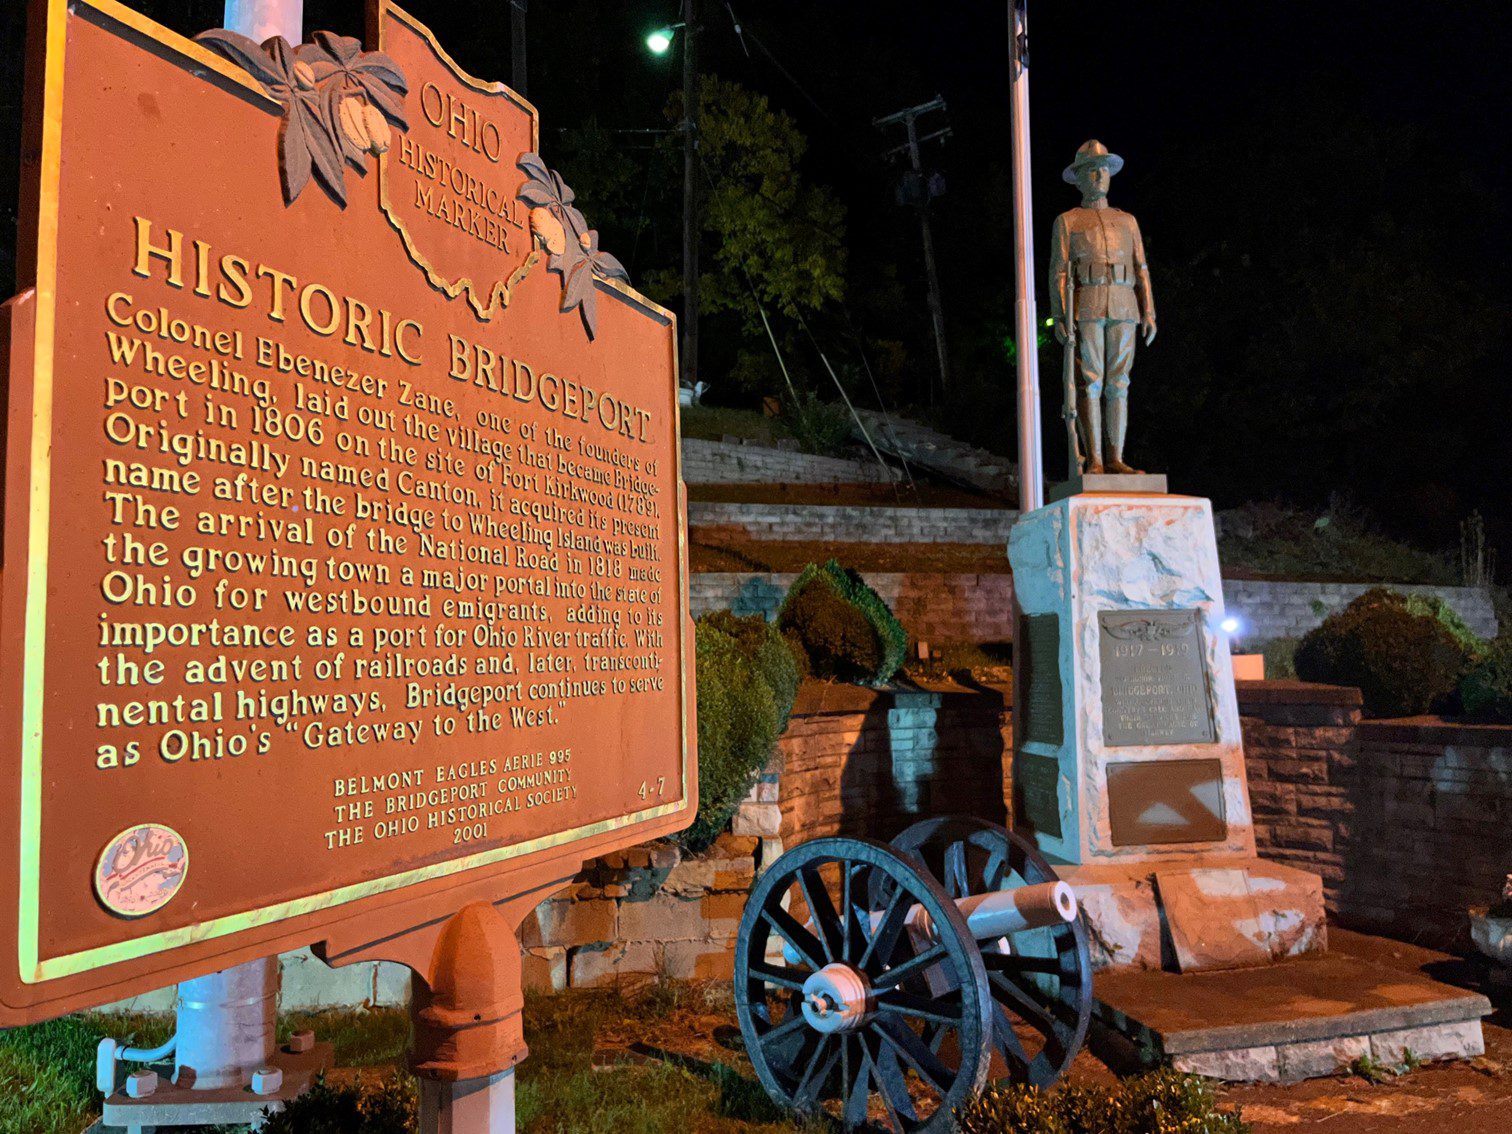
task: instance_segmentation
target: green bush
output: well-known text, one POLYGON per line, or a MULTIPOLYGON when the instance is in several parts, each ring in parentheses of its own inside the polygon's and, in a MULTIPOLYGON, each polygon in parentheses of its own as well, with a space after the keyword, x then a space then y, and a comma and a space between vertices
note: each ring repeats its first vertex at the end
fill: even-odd
POLYGON ((1483 656, 1469 668, 1460 682, 1459 695, 1464 712, 1473 719, 1494 723, 1512 723, 1512 638, 1503 637, 1496 640, 1484 651, 1483 656))
POLYGON ((1367 716, 1386 717, 1414 715, 1449 706, 1471 658, 1465 646, 1436 614, 1419 604, 1415 610, 1408 597, 1381 587, 1371 589, 1328 618, 1303 638, 1295 657, 1296 672, 1303 680, 1359 687, 1367 716))
POLYGON ((1209 1081, 1166 1069, 1122 1081, 1110 1087, 1069 1084, 1050 1094, 1030 1086, 992 1085, 957 1114, 961 1134, 1246 1134, 1251 1129, 1237 1109, 1232 1112, 1218 1109, 1215 1090, 1209 1081))
POLYGON ((798 662, 787 640, 761 615, 739 616, 730 611, 715 611, 702 618, 703 624, 727 635, 735 641, 745 656, 749 658, 772 692, 778 711, 777 733, 785 729, 801 678, 798 662))
POLYGON ((793 583, 778 614, 778 628, 801 647, 813 675, 877 685, 888 680, 900 669, 906 653, 907 633, 884 601, 857 573, 831 560, 822 565, 809 564, 793 583))
POLYGON ((1262 649, 1264 660, 1264 671, 1267 678, 1273 680, 1296 678, 1295 657, 1300 643, 1298 638, 1277 638, 1266 642, 1262 649))
POLYGON ((1401 596, 1407 609, 1414 614, 1435 619, 1458 642, 1468 658, 1472 662, 1485 655, 1487 643, 1472 630, 1457 611, 1437 595, 1418 593, 1409 593, 1401 596))
POLYGON ((264 1134, 408 1134, 416 1128, 419 1118, 418 1093, 414 1079, 396 1072, 370 1086, 360 1077, 351 1084, 332 1085, 321 1076, 309 1091, 287 1104, 281 1111, 267 1115, 260 1129, 264 1134))
POLYGON ((797 402, 788 401, 789 415, 788 426, 804 451, 825 456, 843 456, 848 453, 851 441, 852 418, 850 412, 842 404, 821 402, 813 393, 803 393, 797 402))
POLYGON ((794 659, 781 635, 759 615, 741 618, 724 611, 702 617, 695 627, 699 798, 698 813, 692 825, 677 837, 689 849, 703 849, 721 834, 769 758, 790 714, 799 679, 794 659))

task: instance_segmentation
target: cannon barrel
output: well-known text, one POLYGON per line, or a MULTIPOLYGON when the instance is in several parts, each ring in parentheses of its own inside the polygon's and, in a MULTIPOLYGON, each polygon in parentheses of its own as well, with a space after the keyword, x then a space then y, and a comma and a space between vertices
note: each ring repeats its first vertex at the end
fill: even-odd
MULTIPOLYGON (((1036 884, 954 899, 976 941, 994 940, 1019 932, 1074 922, 1079 911, 1073 889, 1064 880, 1036 884)), ((938 937, 932 921, 924 907, 915 905, 908 913, 904 923, 913 934, 932 939, 938 937)), ((801 958, 791 944, 784 944, 784 958, 790 964, 797 964, 801 958)), ((878 911, 871 914, 873 930, 882 915, 878 911)), ((805 924, 805 929, 814 932, 814 923, 811 918, 805 924)))
MULTIPOLYGON (((1072 923, 1077 916, 1078 905, 1072 888, 1065 881, 1054 881, 956 898, 956 904, 966 921, 973 938, 978 941, 991 940, 1024 931, 1072 923)), ((911 921, 925 934, 932 938, 937 935, 926 911, 918 907, 911 914, 911 921)))

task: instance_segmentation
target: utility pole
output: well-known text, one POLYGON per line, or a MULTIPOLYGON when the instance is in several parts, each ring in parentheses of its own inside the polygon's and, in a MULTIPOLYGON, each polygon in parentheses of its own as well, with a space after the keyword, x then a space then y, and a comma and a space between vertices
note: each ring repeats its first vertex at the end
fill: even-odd
POLYGON ((697 16, 695 0, 683 0, 683 93, 684 119, 682 125, 684 137, 683 234, 683 281, 684 301, 682 321, 681 380, 684 385, 695 386, 698 379, 698 327, 700 314, 698 241, 699 229, 697 188, 699 87, 697 65, 697 16))
POLYGON ((1031 183, 1030 176, 1028 47, 1027 38, 1027 0, 1010 0, 1010 82, 1015 253, 1019 493, 1021 511, 1029 512, 1043 505, 1043 475, 1039 393, 1031 183))
POLYGON ((511 51, 512 55, 511 84, 514 91, 523 98, 527 98, 527 43, 526 20, 529 0, 509 0, 511 11, 511 51))
POLYGON ((935 111, 945 112, 946 104, 938 95, 933 100, 874 120, 874 125, 882 128, 902 123, 906 133, 906 143, 888 152, 889 157, 907 150, 911 166, 911 174, 905 174, 900 191, 900 203, 915 205, 919 215, 928 288, 928 301, 936 344, 942 394, 950 387, 949 364, 943 316, 943 309, 929 215, 929 201, 943 192, 943 180, 936 177, 924 178, 920 143, 948 137, 952 131, 946 126, 920 138, 916 119, 935 111))

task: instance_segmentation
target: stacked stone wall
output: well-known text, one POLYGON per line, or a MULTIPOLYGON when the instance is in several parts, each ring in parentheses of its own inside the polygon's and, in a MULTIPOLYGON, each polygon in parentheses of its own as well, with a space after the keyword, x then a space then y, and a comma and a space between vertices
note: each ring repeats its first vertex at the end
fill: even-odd
MULTIPOLYGON (((931 641, 1007 642, 1013 640, 1011 574, 871 573, 864 576, 896 612, 913 639, 931 641)), ((1225 608, 1241 620, 1240 647, 1247 651, 1279 638, 1298 638, 1367 589, 1364 585, 1229 580, 1224 582, 1225 608)), ((695 617, 714 609, 730 609, 742 614, 759 613, 773 619, 795 573, 708 572, 690 577, 690 608, 695 617)), ((1490 593, 1479 587, 1395 587, 1438 595, 1461 614, 1476 633, 1489 638, 1497 635, 1498 625, 1490 593)))
POLYGON ((873 460, 856 460, 827 457, 770 447, 685 438, 682 442, 682 478, 689 484, 860 484, 891 483, 895 473, 873 460))
POLYGON ((1345 924, 1440 948, 1463 948, 1467 941, 1466 909, 1497 895, 1512 863, 1507 832, 1512 831, 1512 728, 1444 723, 1436 720, 1361 721, 1358 691, 1292 682, 1239 682, 1239 695, 1257 843, 1263 855, 1322 875, 1329 912, 1345 924))
POLYGON ((1495 638, 1499 626, 1490 589, 1474 587, 1328 583, 1226 579, 1223 586, 1227 612, 1241 619, 1243 646, 1258 646, 1278 639, 1298 638, 1321 623, 1328 616, 1374 586, 1385 585, 1397 591, 1438 596, 1463 617, 1472 630, 1484 638, 1495 638))
POLYGON ((1007 545, 1008 532, 1019 513, 1011 510, 988 508, 945 508, 704 502, 689 503, 689 528, 726 531, 759 541, 815 541, 877 543, 953 543, 1007 545))
POLYGON ((727 979, 731 976, 736 931, 755 872, 759 838, 725 835, 703 854, 690 855, 670 843, 649 844, 591 861, 569 887, 542 904, 526 919, 521 931, 525 987, 542 991, 609 986, 627 988, 661 979, 727 979))

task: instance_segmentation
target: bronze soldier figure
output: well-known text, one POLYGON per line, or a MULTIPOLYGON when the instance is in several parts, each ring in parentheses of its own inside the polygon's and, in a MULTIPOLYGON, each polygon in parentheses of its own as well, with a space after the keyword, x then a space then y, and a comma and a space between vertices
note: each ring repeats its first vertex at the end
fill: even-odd
POLYGON ((1096 139, 1079 147, 1073 164, 1063 171, 1063 180, 1079 187, 1083 204, 1058 216, 1052 229, 1049 291, 1057 339, 1076 351, 1077 408, 1086 473, 1137 473, 1124 460, 1128 391, 1137 330, 1142 330, 1145 346, 1152 344, 1157 330, 1150 278, 1136 218, 1107 204, 1111 176, 1120 171, 1124 161, 1096 139))

